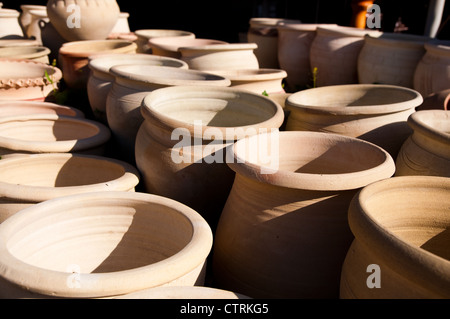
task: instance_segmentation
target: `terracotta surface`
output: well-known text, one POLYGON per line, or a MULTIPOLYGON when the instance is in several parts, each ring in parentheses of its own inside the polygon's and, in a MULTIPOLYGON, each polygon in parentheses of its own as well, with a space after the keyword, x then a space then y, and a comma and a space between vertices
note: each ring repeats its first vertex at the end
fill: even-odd
POLYGON ((178 37, 194 38, 196 37, 194 33, 187 31, 180 30, 158 29, 142 29, 134 31, 137 37, 138 53, 156 53, 158 52, 153 52, 149 42, 150 39, 162 37, 175 37, 180 38, 178 37))
POLYGON ((174 37, 171 36, 167 37, 155 37, 148 40, 148 43, 151 49, 153 54, 163 56, 171 57, 181 59, 181 54, 179 51, 179 47, 199 46, 203 46, 215 44, 226 44, 227 42, 214 39, 209 39, 186 37, 174 37))
POLYGON ((9 117, 19 116, 31 114, 53 114, 57 115, 79 117, 83 118, 84 116, 83 112, 76 108, 57 104, 48 102, 26 101, 0 101, 0 118, 9 117))
POLYGON ((46 14, 47 9, 45 5, 39 5, 24 4, 20 5, 20 11, 18 20, 21 27, 24 35, 27 36, 27 32, 28 28, 31 24, 33 19, 33 15, 29 12, 32 11, 38 11, 42 12, 46 14))
POLYGON ((20 13, 18 10, 2 8, 0 12, 0 39, 7 39, 22 38, 25 36, 20 25, 18 20, 20 13))
POLYGON ((21 59, 31 60, 48 64, 50 63, 49 59, 50 49, 42 46, 10 46, 8 47, 0 48, 0 58, 21 59))

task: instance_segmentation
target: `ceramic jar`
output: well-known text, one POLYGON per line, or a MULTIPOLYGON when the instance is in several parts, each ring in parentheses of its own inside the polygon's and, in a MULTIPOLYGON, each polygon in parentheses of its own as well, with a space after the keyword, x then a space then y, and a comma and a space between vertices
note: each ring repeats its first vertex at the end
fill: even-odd
POLYGON ((113 28, 116 24, 120 14, 120 8, 115 0, 86 0, 82 1, 68 0, 49 0, 47 3, 47 14, 52 24, 58 32, 65 40, 70 41, 97 40, 105 40, 113 28))
POLYGON ((355 239, 349 250, 343 265, 340 293, 341 299, 448 299, 450 295, 450 262, 448 252, 448 241, 450 194, 450 179, 436 176, 403 176, 380 181, 368 186, 355 196, 349 208, 349 223, 355 239))
POLYGON ((166 286, 160 287, 152 288, 118 297, 115 299, 200 299, 204 300, 221 299, 249 299, 248 297, 229 291, 210 287, 198 286, 166 286))
POLYGON ((124 34, 129 33, 131 32, 130 27, 128 21, 128 19, 130 15, 128 12, 120 12, 118 19, 112 30, 111 29, 110 34, 116 34, 114 33, 124 34))
POLYGON ((0 176, 0 223, 23 209, 44 201, 55 198, 74 194, 104 191, 121 191, 134 192, 140 176, 136 168, 124 162, 106 157, 87 155, 63 153, 51 154, 46 153, 2 158, 0 162, 1 171, 0 176))
POLYGON ((179 52, 179 47, 190 47, 195 46, 195 47, 212 45, 219 44, 227 44, 227 42, 213 39, 208 39, 188 37, 158 37, 152 38, 148 40, 148 44, 152 51, 152 54, 157 55, 171 57, 181 59, 181 52, 179 52))
POLYGON ((80 110, 74 107, 66 106, 48 102, 26 101, 0 101, 0 118, 8 117, 12 117, 33 114, 54 114, 64 116, 68 116, 84 118, 84 113, 80 110))
POLYGON ((234 160, 228 164, 237 174, 220 218, 214 240, 213 263, 213 276, 216 287, 241 293, 252 298, 315 299, 334 299, 339 297, 339 286, 341 267, 353 237, 348 225, 347 214, 349 203, 358 190, 376 181, 391 177, 395 171, 395 164, 390 155, 378 146, 359 139, 329 133, 309 132, 280 132, 271 138, 258 135, 237 141, 233 147, 234 160), (277 163, 268 171, 268 162, 277 163))
POLYGON ((365 30, 354 27, 336 26, 331 27, 317 27, 316 31, 316 35, 310 49, 310 57, 311 71, 317 68, 316 86, 323 86, 349 84, 358 84, 358 79, 357 65, 359 55, 364 43, 364 36, 368 34, 374 37, 380 36, 383 32, 371 30, 365 30))
POLYGON ((21 27, 19 23, 19 18, 20 12, 16 10, 12 9, 6 9, 2 8, 0 11, 0 39, 10 39, 23 38, 24 34, 21 27))
MULTIPOLYGON (((190 38, 194 38, 196 37, 194 33, 188 31, 180 30, 158 29, 142 29, 134 31, 137 37, 136 42, 138 46, 137 52, 140 53, 150 53, 148 54, 154 53, 149 43, 150 39, 162 37, 174 37, 178 38, 183 37, 190 38)), ((162 54, 157 54, 160 55, 162 54)))
POLYGON ((47 12, 47 9, 45 5, 38 5, 22 4, 24 5, 20 5, 20 7, 21 11, 20 11, 18 19, 24 35, 27 36, 27 32, 29 27, 31 24, 33 19, 33 15, 30 11, 38 12, 36 11, 43 12, 41 13, 47 15, 46 10, 47 12))
POLYGON ((404 142, 412 132, 407 124, 407 119, 423 101, 422 97, 417 91, 403 87, 388 85, 364 84, 349 84, 347 85, 337 85, 310 89, 291 94, 286 101, 286 108, 291 111, 287 123, 286 129, 290 131, 314 131, 334 133, 363 139, 380 146, 390 153, 392 157, 396 158, 399 150, 404 142))
POLYGON ((0 48, 0 58, 20 59, 33 60, 31 61, 41 62, 49 65, 49 59, 50 49, 42 46, 22 46, 14 47, 10 47, 0 48))
POLYGON ((58 84, 62 77, 62 73, 60 69, 49 65, 45 63, 28 60, 20 60, 4 58, 0 58, 0 100, 34 100, 43 101, 53 95, 58 89, 58 84))
POLYGON ((31 20, 26 30, 25 35, 29 38, 33 38, 37 40, 41 45, 42 43, 41 30, 41 22, 39 21, 44 21, 45 23, 49 23, 49 19, 47 15, 46 10, 42 11, 43 10, 30 10, 29 13, 31 17, 31 20))
POLYGON ((408 119, 408 125, 412 128, 413 132, 404 143, 398 155, 396 164, 397 166, 396 176, 416 175, 437 176, 450 177, 450 111, 446 110, 423 110, 414 113, 408 119))
POLYGON ((83 118, 79 118, 48 114, 29 114, 15 117, 0 118, 0 156, 12 154, 53 153, 83 153, 97 155, 104 155, 106 144, 110 138, 110 130, 101 123, 83 118))
POLYGON ((89 64, 89 57, 96 54, 129 53, 136 53, 137 45, 133 42, 122 40, 89 40, 85 41, 77 41, 64 43, 59 51, 59 62, 61 66, 66 84, 71 88, 78 89, 86 89, 90 71, 88 64, 89 64))
POLYGON ((431 94, 450 88, 450 41, 433 41, 425 44, 426 53, 418 63, 414 75, 414 88, 425 97, 431 94))
POLYGON ((357 68, 359 83, 366 84, 388 84, 401 86, 410 88, 414 88, 414 73, 419 62, 425 53, 425 43, 430 39, 426 37, 415 35, 396 33, 384 33, 378 37, 366 35, 364 39, 364 44, 359 55, 357 68))
POLYGON ((278 27, 283 25, 300 23, 300 20, 277 18, 254 17, 249 20, 249 28, 247 34, 247 42, 257 44, 257 48, 255 51, 255 55, 257 56, 258 62, 261 68, 280 68, 278 57, 278 27))
POLYGON ((0 46, 1 48, 14 46, 12 47, 21 46, 39 46, 40 44, 39 42, 34 39, 20 38, 18 39, 0 39, 0 46))
POLYGON ((246 91, 227 87, 181 86, 158 89, 146 96, 142 103, 141 112, 144 120, 137 134, 135 148, 136 164, 143 177, 143 185, 148 192, 175 199, 195 209, 208 221, 213 231, 232 185, 234 174, 227 165, 226 151, 236 140, 255 134, 279 129, 284 119, 284 114, 280 105, 261 95, 246 91))
POLYGON ((91 56, 89 59, 89 67, 91 71, 88 79, 87 88, 88 99, 95 118, 107 124, 106 109, 106 103, 108 94, 114 81, 114 76, 109 72, 110 68, 116 65, 125 65, 129 64, 140 65, 138 64, 147 65, 173 67, 187 69, 188 65, 184 62, 180 60, 166 57, 157 56, 149 54, 102 54, 91 56))
POLYGON ((149 194, 133 192, 107 192, 103 191, 59 197, 28 208, 13 216, 0 225, 0 262, 1 298, 112 298, 159 286, 199 286, 204 284, 206 259, 211 250, 212 242, 211 230, 202 217, 190 208, 175 201, 149 194))
POLYGON ((313 87, 313 75, 311 71, 310 56, 310 51, 311 45, 316 35, 316 28, 322 26, 336 26, 334 25, 312 24, 288 24, 277 27, 278 33, 278 59, 280 68, 286 71, 288 75, 286 79, 287 86, 290 92, 296 92, 302 89, 313 87))

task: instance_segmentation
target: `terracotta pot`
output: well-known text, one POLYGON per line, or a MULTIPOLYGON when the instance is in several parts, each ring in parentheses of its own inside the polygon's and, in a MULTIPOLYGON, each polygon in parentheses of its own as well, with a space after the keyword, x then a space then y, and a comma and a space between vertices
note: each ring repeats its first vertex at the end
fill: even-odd
POLYGON ((396 176, 415 175, 438 176, 450 177, 450 111, 442 110, 423 110, 412 114, 408 119, 408 123, 413 131, 412 135, 405 141, 398 155, 396 164, 397 166, 396 176))
POLYGON ((450 195, 450 179, 442 177, 418 176, 405 176, 392 178, 372 184, 363 189, 352 201, 349 211, 349 223, 355 238, 343 265, 340 294, 341 299, 355 298, 363 299, 448 299, 450 295, 450 263, 448 251, 448 240, 450 195))
POLYGON ((354 84, 352 85, 338 85, 305 90, 293 94, 286 100, 286 108, 291 111, 287 123, 286 129, 290 131, 314 131, 335 133, 352 137, 357 137, 381 146, 395 158, 400 148, 411 132, 407 124, 407 119, 423 101, 422 96, 414 90, 398 86, 367 84, 354 84))
POLYGON ((24 34, 21 27, 19 23, 19 18, 20 12, 16 10, 12 9, 6 9, 2 8, 0 12, 0 39, 12 39, 23 38, 24 34))
POLYGON ((10 47, 0 48, 0 58, 21 59, 32 60, 37 62, 41 62, 49 65, 49 59, 50 49, 42 46, 19 46, 15 47, 11 46, 10 47))
POLYGON ((227 87, 183 86, 177 86, 156 90, 143 99, 141 110, 144 120, 137 134, 135 148, 136 164, 143 177, 143 184, 147 192, 157 194, 177 200, 195 209, 205 218, 214 229, 233 182, 234 174, 226 164, 226 151, 235 141, 247 136, 273 130, 278 130, 284 119, 283 109, 278 104, 260 94, 227 87))
POLYGON ((182 37, 190 38, 194 38, 196 37, 194 33, 187 31, 179 30, 157 29, 141 29, 134 31, 137 37, 138 53, 147 53, 152 54, 163 55, 153 52, 152 48, 149 43, 149 39, 150 40, 154 38, 165 37, 169 37, 184 38, 182 37))
POLYGON ((43 10, 30 10, 29 13, 30 17, 31 15, 31 20, 25 32, 24 32, 27 37, 36 39, 41 45, 42 43, 40 21, 43 21, 47 23, 49 22, 49 18, 48 18, 46 10, 45 9, 43 10))
POLYGON ((201 87, 229 86, 231 81, 221 76, 199 71, 165 66, 137 65, 120 65, 111 68, 110 71, 115 77, 113 84, 107 97, 106 108, 107 122, 113 133, 117 147, 123 159, 134 163, 135 153, 135 144, 136 136, 141 125, 144 120, 140 110, 143 99, 150 93, 155 90, 166 87, 183 85, 193 87, 203 86, 201 87))
POLYGON ((47 201, 26 209, 11 217, 0 225, 0 259, 1 297, 8 298, 112 298, 155 287, 172 285, 181 286, 203 285, 204 279, 204 266, 212 245, 212 236, 210 228, 201 216, 190 208, 175 201, 153 195, 133 192, 95 192, 61 197, 47 201))
POLYGON ((57 154, 34 154, 3 158, 0 162, 1 171, 0 176, 0 223, 23 209, 44 201, 55 198, 74 194, 104 191, 134 191, 139 182, 139 174, 137 169, 127 163, 105 157, 63 153, 57 154))
POLYGON ((277 27, 278 33, 278 59, 280 68, 286 71, 288 75, 286 81, 290 92, 295 92, 313 86, 313 75, 311 71, 310 56, 310 51, 311 45, 316 35, 316 28, 322 26, 327 26, 331 27, 336 25, 310 24, 288 24, 277 27))
POLYGON ((118 19, 112 30, 111 30, 109 34, 120 33, 129 33, 131 32, 130 27, 128 21, 128 19, 130 15, 128 12, 120 12, 118 19))
POLYGON ((380 37, 375 37, 366 34, 362 49, 358 58, 358 75, 359 83, 366 84, 389 84, 413 88, 414 73, 419 62, 425 53, 425 49, 424 44, 431 39, 426 37, 408 34, 394 33, 384 33, 380 37))
POLYGON ((88 64, 89 64, 89 57, 96 54, 131 53, 136 53, 137 45, 133 42, 122 40, 91 40, 89 41, 82 41, 68 42, 63 44, 59 51, 59 60, 63 73, 66 84, 71 88, 82 89, 86 89, 90 71, 88 64))
POLYGON ((83 1, 67 0, 49 0, 47 3, 47 10, 48 16, 51 22, 60 35, 67 41, 102 40, 107 38, 113 28, 116 24, 120 14, 120 8, 115 0, 87 0, 83 1))
POLYGON ((45 153, 84 153, 98 155, 103 155, 105 151, 105 144, 110 140, 110 132, 108 128, 100 123, 86 119, 48 114, 31 114, 27 115, 4 118, 0 118, 0 155, 16 154, 45 153))
POLYGON ((62 73, 60 69, 49 65, 45 63, 28 60, 20 60, 4 58, 0 58, 0 100, 32 100, 43 101, 53 94, 58 88, 58 84, 62 77, 62 73), (48 77, 46 76, 47 71, 48 77))
POLYGON ((14 46, 12 47, 21 46, 40 46, 40 44, 37 40, 33 39, 19 38, 21 39, 0 39, 0 48, 14 46))
MULTIPOLYGON (((245 296, 221 289, 199 286, 165 286, 163 287, 157 287, 117 297, 116 299, 200 299, 204 300, 221 299, 251 299, 245 296)), ((226 310, 231 311, 231 306, 226 310)))
POLYGON ((47 9, 45 5, 40 5, 22 4, 24 5, 20 5, 21 12, 19 12, 19 18, 18 16, 19 23, 25 36, 29 36, 27 34, 28 29, 31 24, 33 19, 33 15, 30 11, 39 11, 46 15, 46 13, 47 9))
POLYGON ((148 42, 153 54, 156 55, 171 57, 181 59, 181 52, 179 52, 179 47, 200 46, 206 46, 214 44, 227 44, 227 42, 213 39, 194 38, 186 37, 159 37, 155 38, 151 38, 148 42))
POLYGON ((88 79, 87 88, 88 97, 92 111, 95 117, 102 122, 107 123, 106 110, 106 103, 108 94, 114 81, 114 76, 109 71, 111 67, 118 65, 128 65, 132 64, 137 65, 144 65, 163 66, 187 69, 188 65, 181 60, 165 57, 156 56, 148 54, 121 54, 115 53, 113 54, 103 54, 91 56, 89 59, 89 67, 91 71, 88 79))
POLYGON ((234 161, 228 164, 236 173, 235 181, 220 218, 214 240, 213 263, 214 282, 217 287, 241 293, 253 298, 275 298, 330 299, 338 298, 341 267, 353 237, 348 225, 347 216, 348 205, 356 192, 370 183, 393 176, 395 169, 394 161, 388 153, 379 147, 359 139, 326 133, 310 132, 280 132, 277 136, 266 138, 262 135, 254 136, 238 141, 233 147, 234 161), (278 166, 267 172, 267 161, 277 162, 278 166), (265 156, 255 156, 255 151, 265 156))
POLYGON ((316 32, 316 36, 311 44, 310 53, 311 72, 317 67, 317 73, 316 86, 323 86, 349 84, 358 84, 358 74, 357 69, 358 57, 364 44, 364 38, 367 33, 374 37, 380 36, 383 32, 370 30, 365 30, 354 27, 335 26, 333 27, 317 27, 316 32))
POLYGON ((259 66, 262 68, 280 68, 278 57, 278 26, 290 24, 297 24, 301 22, 299 20, 278 18, 273 18, 259 17, 249 19, 249 28, 247 34, 247 41, 250 43, 257 43, 257 48, 254 52, 258 60, 259 66))
POLYGON ((259 69, 258 59, 254 53, 254 51, 258 46, 254 43, 232 43, 228 44, 217 44, 179 47, 178 51, 181 53, 181 60, 185 61, 189 66, 190 69, 205 71, 224 70, 235 70, 250 69, 254 70, 259 69))
POLYGON ((33 114, 52 114, 64 116, 69 116, 83 118, 85 117, 83 112, 75 107, 65 106, 57 104, 47 102, 25 101, 0 101, 0 118, 8 117, 12 117, 33 114))
POLYGON ((414 75, 414 88, 425 97, 429 95, 450 88, 450 41, 434 41, 425 44, 426 53, 418 63, 414 75))

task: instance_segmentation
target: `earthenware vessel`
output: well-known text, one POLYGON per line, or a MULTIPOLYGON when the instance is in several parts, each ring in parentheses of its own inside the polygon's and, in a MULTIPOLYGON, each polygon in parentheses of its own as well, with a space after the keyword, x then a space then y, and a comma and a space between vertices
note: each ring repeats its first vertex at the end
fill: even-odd
POLYGON ((33 19, 33 15, 30 11, 37 11, 41 12, 46 15, 47 10, 45 5, 41 5, 23 4, 24 5, 20 5, 20 7, 21 11, 20 11, 18 19, 24 35, 27 36, 27 32, 29 27, 31 24, 33 19))
MULTIPOLYGON (((209 287, 199 286, 166 286, 160 287, 152 288, 118 297, 115 299, 201 299, 205 300, 220 299, 248 299, 250 298, 230 291, 209 287)), ((233 311, 231 304, 226 311, 233 311)))
POLYGON ((181 52, 178 51, 180 47, 202 46, 206 46, 214 44, 226 44, 227 42, 219 40, 213 39, 209 39, 186 37, 157 37, 149 39, 148 43, 152 51, 152 54, 157 55, 171 57, 181 59, 181 52))
POLYGON ((37 62, 41 62, 49 65, 49 59, 50 49, 42 46, 19 46, 15 47, 11 46, 10 47, 0 48, 0 58, 21 59, 32 60, 37 62))
POLYGON ((127 12, 120 12, 118 19, 112 30, 111 29, 110 34, 119 33, 129 33, 131 32, 130 27, 128 21, 130 14, 127 12))
POLYGON ((26 101, 0 101, 0 118, 9 117, 19 116, 31 114, 54 114, 58 115, 67 116, 79 117, 84 118, 85 116, 83 112, 77 108, 48 102, 26 101))
POLYGON ((30 9, 29 14, 31 16, 31 20, 25 32, 25 35, 29 38, 33 38, 37 40, 41 45, 42 43, 41 28, 41 22, 39 21, 44 21, 45 23, 49 23, 49 19, 47 15, 46 10, 31 10, 30 9))
POLYGON ((424 96, 424 101, 420 106, 416 108, 417 111, 424 110, 434 109, 443 110, 450 110, 449 104, 450 100, 450 89, 445 89, 431 94, 425 97, 424 96))
POLYGON ((19 11, 12 9, 6 9, 2 8, 0 11, 0 39, 19 39, 25 36, 20 25, 18 20, 20 13, 19 11))
POLYGON ((173 37, 180 38, 178 37, 194 38, 196 37, 194 33, 187 31, 181 30, 159 29, 142 29, 134 31, 137 37, 137 42, 138 47, 137 53, 149 53, 149 54, 153 53, 152 48, 149 43, 149 40, 153 38, 166 37, 173 37))

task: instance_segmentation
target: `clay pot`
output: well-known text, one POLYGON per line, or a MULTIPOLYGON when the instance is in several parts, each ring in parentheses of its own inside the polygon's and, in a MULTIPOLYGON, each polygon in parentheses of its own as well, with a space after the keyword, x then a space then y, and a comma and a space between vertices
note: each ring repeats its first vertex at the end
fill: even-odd
POLYGON ((365 36, 364 44, 358 58, 358 75, 359 83, 366 84, 388 84, 406 87, 413 88, 414 73, 419 62, 425 53, 425 49, 424 45, 430 38, 421 36, 397 33, 384 33, 376 38, 369 35, 365 36))
POLYGON ((31 13, 31 11, 38 12, 43 12, 41 13, 47 15, 46 10, 47 12, 47 9, 45 5, 37 5, 23 4, 25 5, 20 5, 21 13, 20 11, 18 19, 24 35, 28 37, 27 33, 28 29, 32 22, 33 18, 33 13, 31 13))
POLYGON ((23 38, 24 34, 21 27, 19 23, 19 18, 20 12, 16 10, 12 9, 6 9, 2 8, 0 11, 0 39, 12 39, 23 38))
POLYGON ((332 27, 317 27, 316 32, 316 36, 311 44, 310 53, 311 72, 317 67, 317 73, 316 86, 323 86, 349 84, 358 84, 358 71, 357 69, 358 57, 364 44, 364 38, 367 33, 373 37, 381 36, 382 32, 378 31, 360 29, 355 27, 334 26, 332 27))
POLYGON ((154 38, 164 37, 189 38, 194 38, 196 37, 194 33, 187 31, 179 30, 157 29, 142 29, 134 31, 137 37, 138 53, 144 53, 162 55, 157 53, 159 52, 154 53, 151 46, 148 41, 154 38))
POLYGON ((349 211, 349 223, 355 239, 349 250, 343 266, 340 293, 341 299, 448 299, 450 295, 450 263, 448 251, 448 240, 450 195, 450 179, 442 177, 420 176, 404 176, 380 181, 366 187, 353 199, 349 211))
POLYGON ((1 171, 0 176, 0 223, 23 209, 44 201, 55 198, 74 194, 104 191, 123 191, 134 192, 140 176, 136 168, 124 162, 104 157, 64 153, 57 154, 35 154, 3 158, 0 162, 1 171))
POLYGON ((48 114, 31 114, 5 118, 0 118, 0 156, 11 154, 54 153, 83 153, 97 155, 104 155, 106 143, 110 140, 110 132, 108 128, 100 123, 86 119, 48 114))
POLYGON ((331 86, 300 91, 289 96, 286 102, 286 108, 291 111, 287 123, 286 129, 290 131, 314 131, 335 133, 352 137, 357 137, 380 146, 390 153, 396 159, 400 147, 412 132, 407 124, 407 119, 423 101, 422 96, 414 90, 398 86, 367 84, 352 84, 331 86))
POLYGON ((379 147, 362 140, 335 134, 312 132, 280 132, 275 136, 266 138, 262 135, 254 136, 238 141, 233 147, 234 160, 228 164, 236 173, 235 181, 220 218, 214 240, 213 263, 214 282, 217 287, 238 292, 253 298, 338 299, 341 267, 353 237, 348 225, 347 212, 350 201, 356 192, 367 185, 379 180, 391 177, 395 171, 394 161, 388 153, 379 147), (278 164, 271 171, 266 169, 269 161, 278 164))
POLYGON ((61 105, 47 102, 25 101, 0 101, 0 118, 8 117, 12 117, 33 114, 51 114, 63 116, 68 116, 84 118, 84 113, 80 110, 74 107, 66 106, 61 105))
POLYGON ((262 68, 280 68, 278 57, 278 27, 284 25, 301 23, 299 22, 301 21, 292 19, 272 18, 259 17, 249 19, 249 28, 247 34, 247 41, 250 43, 257 43, 257 48, 254 52, 258 60, 259 66, 262 68))
POLYGON ((439 91, 435 93, 430 94, 430 95, 425 97, 423 102, 420 106, 416 108, 417 111, 424 110, 434 109, 443 110, 450 110, 449 101, 450 103, 450 89, 444 89, 446 90, 439 91))
POLYGON ((112 298, 159 286, 191 286, 204 284, 204 266, 212 245, 212 236, 210 228, 201 216, 190 208, 175 201, 153 195, 133 192, 96 192, 59 197, 23 210, 1 224, 0 258, 1 298, 112 298))
POLYGON ((89 57, 96 54, 136 53, 137 45, 133 42, 122 40, 91 40, 89 41, 82 41, 68 42, 63 44, 59 51, 59 60, 64 76, 65 83, 71 88, 80 89, 86 89, 90 71, 88 64, 89 64, 89 57))
POLYGON ((425 97, 431 94, 450 88, 450 41, 433 41, 425 44, 426 53, 418 63, 414 75, 414 89, 421 93, 425 97))
POLYGON ((412 135, 405 141, 398 155, 396 164, 397 166, 396 176, 418 175, 450 177, 450 111, 442 110, 423 110, 412 114, 408 119, 408 123, 413 131, 412 135))
POLYGON ((187 86, 196 87, 200 86, 204 87, 229 86, 230 80, 217 75, 199 71, 173 67, 163 66, 139 65, 119 65, 111 68, 110 73, 116 77, 107 97, 106 108, 107 122, 113 133, 117 147, 123 159, 134 163, 135 151, 135 142, 137 133, 144 119, 141 113, 140 109, 143 99, 151 92, 158 89, 166 87, 183 85, 187 86))
MULTIPOLYGON (((200 299, 204 300, 221 299, 250 299, 250 298, 240 294, 233 293, 233 292, 215 288, 199 286, 165 286, 163 287, 157 287, 125 295, 115 298, 116 299, 200 299)), ((226 310, 231 311, 231 305, 230 308, 226 310)))
POLYGON ((5 47, 9 47, 14 46, 12 47, 21 46, 40 46, 40 44, 37 40, 33 39, 19 38, 21 39, 0 39, 0 46, 1 48, 5 47))
POLYGON ((87 90, 89 102, 94 115, 97 119, 107 124, 106 109, 106 103, 108 94, 114 81, 114 76, 109 71, 111 67, 118 65, 144 65, 163 66, 187 69, 188 67, 187 63, 180 60, 166 57, 155 56, 148 54, 114 54, 103 54, 91 56, 89 59, 90 74, 87 85, 87 90))
POLYGON ((206 46, 218 44, 227 44, 227 42, 213 39, 205 39, 186 37, 159 37, 155 38, 151 38, 148 43, 152 51, 152 54, 157 55, 170 57, 174 58, 181 59, 181 52, 178 51, 180 47, 202 46, 206 46))
POLYGON ((289 91, 294 92, 313 86, 313 75, 311 71, 310 56, 310 51, 311 45, 316 35, 316 28, 322 26, 327 26, 331 27, 336 25, 310 24, 288 24, 277 27, 278 33, 278 59, 280 68, 286 71, 288 75, 286 81, 289 91))
POLYGON ((52 24, 58 32, 65 40, 70 41, 97 40, 105 40, 113 28, 116 24, 120 14, 120 8, 115 0, 87 0, 83 1, 65 0, 49 0, 47 3, 47 10, 48 16, 52 24))
POLYGON ((37 62, 41 62, 49 65, 49 59, 50 49, 42 46, 19 46, 15 47, 11 46, 10 47, 0 48, 0 58, 21 59, 32 60, 37 62))
POLYGON ((128 19, 130 15, 128 12, 120 12, 118 19, 112 30, 110 31, 110 35, 116 33, 129 33, 131 32, 130 27, 128 21, 128 19))
POLYGON ((28 60, 21 60, 2 58, 0 60, 0 100, 30 100, 43 101, 58 90, 58 84, 62 77, 62 73, 60 69, 49 65, 45 63, 28 60))
POLYGON ((41 21, 48 23, 49 21, 46 10, 42 11, 43 10, 30 10, 29 13, 31 17, 31 20, 26 30, 25 35, 29 38, 33 38, 37 40, 41 45, 42 43, 41 30, 41 21))

